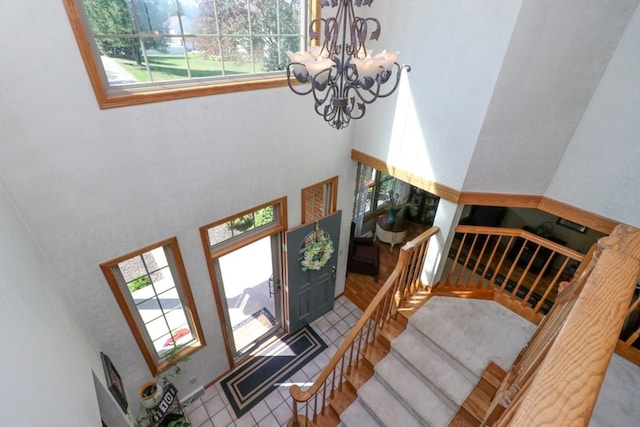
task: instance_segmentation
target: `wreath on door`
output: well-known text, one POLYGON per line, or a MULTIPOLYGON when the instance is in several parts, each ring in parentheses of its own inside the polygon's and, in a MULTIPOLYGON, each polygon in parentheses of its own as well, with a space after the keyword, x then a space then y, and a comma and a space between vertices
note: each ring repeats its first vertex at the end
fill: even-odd
POLYGON ((324 267, 329 261, 334 251, 334 244, 327 233, 316 225, 316 230, 304 241, 308 242, 303 251, 303 257, 301 261, 302 271, 306 271, 310 270, 317 271, 324 267))

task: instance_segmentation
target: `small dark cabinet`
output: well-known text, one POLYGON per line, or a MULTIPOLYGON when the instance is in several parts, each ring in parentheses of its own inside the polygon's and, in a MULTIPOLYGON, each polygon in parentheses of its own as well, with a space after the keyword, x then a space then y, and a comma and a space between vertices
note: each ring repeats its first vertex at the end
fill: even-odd
MULTIPOLYGON (((536 274, 541 272, 547 261, 551 256, 553 252, 552 250, 541 246, 532 263, 529 271, 536 274)), ((527 242, 518 261, 518 265, 524 268, 530 263, 539 245, 532 242, 527 242)), ((517 258, 521 248, 525 242, 525 240, 521 238, 517 238, 508 254, 508 258, 513 261, 517 258)), ((549 240, 562 245, 566 245, 566 242, 551 236, 542 236, 549 240)), ((528 226, 523 226, 524 230, 535 234, 535 230, 528 226)), ((553 263, 553 259, 552 258, 543 274, 548 272, 553 263)))
POLYGON ((414 187, 412 187, 410 191, 408 202, 413 204, 413 209, 407 208, 405 214, 408 219, 413 222, 429 226, 433 225, 434 220, 438 205, 439 197, 432 194, 424 190, 414 187))

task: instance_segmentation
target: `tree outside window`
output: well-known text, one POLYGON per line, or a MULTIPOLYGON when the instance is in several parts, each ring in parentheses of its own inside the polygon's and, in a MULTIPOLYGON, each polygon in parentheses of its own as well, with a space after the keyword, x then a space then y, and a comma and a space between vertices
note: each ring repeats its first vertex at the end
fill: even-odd
POLYGON ((306 30, 303 25, 307 8, 302 6, 303 0, 82 0, 94 40, 102 59, 102 65, 110 85, 121 86, 142 83, 278 71, 281 64, 288 61, 286 50, 298 51, 304 40, 306 30))

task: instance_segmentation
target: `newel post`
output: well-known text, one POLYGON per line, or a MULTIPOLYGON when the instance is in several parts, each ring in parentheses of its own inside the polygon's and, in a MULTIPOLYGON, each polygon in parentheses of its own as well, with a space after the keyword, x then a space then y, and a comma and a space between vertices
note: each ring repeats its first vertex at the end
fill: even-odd
POLYGON ((550 350, 532 380, 527 390, 516 404, 510 420, 500 420, 511 425, 587 425, 589 421, 612 354, 640 273, 640 230, 626 225, 618 225, 609 237, 601 239, 598 244, 599 248, 596 264, 550 350))

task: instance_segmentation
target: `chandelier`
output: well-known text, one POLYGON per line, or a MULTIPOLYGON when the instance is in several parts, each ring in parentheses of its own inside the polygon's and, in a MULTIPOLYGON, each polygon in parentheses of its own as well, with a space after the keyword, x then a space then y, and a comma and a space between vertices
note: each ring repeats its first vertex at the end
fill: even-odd
POLYGON ((325 18, 317 18, 311 21, 309 33, 310 40, 315 41, 308 51, 287 52, 291 62, 286 67, 288 85, 293 92, 299 95, 312 94, 315 102, 314 107, 316 112, 334 128, 339 129, 347 127, 351 119, 359 119, 365 115, 367 105, 373 103, 376 99, 390 96, 397 88, 403 68, 410 72, 410 66, 406 65, 401 66, 396 62, 397 52, 389 52, 385 51, 375 54, 365 46, 366 39, 377 40, 381 29, 380 22, 375 18, 363 18, 355 15, 354 6, 371 6, 373 0, 320 0, 321 6, 338 7, 335 17, 325 18), (321 32, 316 32, 315 27, 321 28, 321 32))

